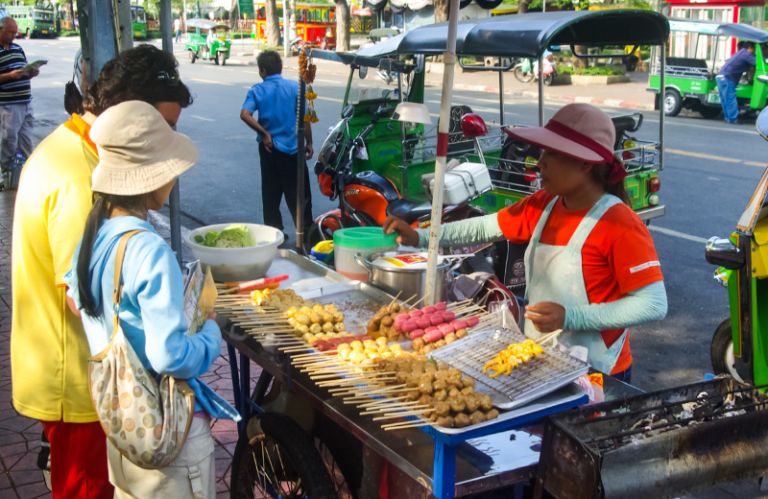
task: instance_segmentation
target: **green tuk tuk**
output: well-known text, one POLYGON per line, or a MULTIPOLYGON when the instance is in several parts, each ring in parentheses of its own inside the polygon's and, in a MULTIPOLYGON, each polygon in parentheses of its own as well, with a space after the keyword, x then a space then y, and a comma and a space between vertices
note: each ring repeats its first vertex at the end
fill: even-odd
MULTIPOLYGON (((760 110, 765 107, 768 96, 768 65, 765 58, 768 36, 765 31, 743 23, 723 23, 670 18, 670 52, 666 62, 666 82, 663 100, 663 108, 667 116, 677 116, 683 108, 699 112, 704 118, 716 118, 721 110, 720 99, 715 77, 730 53, 728 49, 734 42, 731 38, 753 42, 756 46, 756 68, 744 74, 736 89, 739 108, 760 110)), ((650 77, 648 91, 657 93, 656 108, 660 108, 660 73, 658 64, 654 64, 650 77)))
MULTIPOLYGON (((351 68, 341 118, 319 150, 315 170, 325 195, 339 200, 339 208, 320 216, 313 227, 326 239, 336 229, 353 225, 381 225, 387 215, 398 215, 414 227, 423 227, 429 224, 431 206, 429 189, 430 175, 434 174, 437 145, 436 127, 396 120, 392 112, 400 102, 423 104, 425 80, 424 57, 441 54, 445 49, 448 26, 444 23, 424 26, 350 54, 311 49, 310 56, 343 62, 351 68)), ((504 130, 517 125, 508 122, 504 107, 503 72, 511 67, 500 62, 516 57, 542 58, 545 51, 555 45, 665 45, 669 34, 666 18, 653 12, 617 10, 608 12, 568 11, 459 21, 457 56, 484 56, 498 58, 500 65, 483 69, 500 72, 499 122, 488 124, 482 136, 471 136, 463 131, 463 117, 472 110, 463 104, 452 107, 448 151, 448 158, 487 166, 493 184, 490 190, 479 192, 465 203, 444 209, 444 222, 497 212, 541 188, 537 163, 541 150, 510 138, 504 130)), ((642 125, 642 114, 633 113, 613 118, 616 131, 615 152, 624 162, 629 174, 624 181, 631 206, 645 223, 666 212, 658 194, 660 183, 658 172, 663 163, 663 114, 658 141, 641 140, 629 135, 642 125)), ((510 288, 522 283, 512 270, 522 262, 521 248, 507 248, 506 243, 496 243, 504 246, 491 250, 494 270, 510 288)), ((543 87, 540 83, 539 124, 544 125, 543 87)), ((466 249, 453 247, 453 253, 466 249)))
POLYGON ((184 47, 188 52, 190 62, 194 64, 196 59, 209 60, 213 60, 216 65, 225 65, 227 60, 230 56, 230 48, 231 42, 229 32, 229 26, 204 19, 190 19, 186 21, 187 29, 195 27, 195 31, 189 33, 189 39, 184 47))

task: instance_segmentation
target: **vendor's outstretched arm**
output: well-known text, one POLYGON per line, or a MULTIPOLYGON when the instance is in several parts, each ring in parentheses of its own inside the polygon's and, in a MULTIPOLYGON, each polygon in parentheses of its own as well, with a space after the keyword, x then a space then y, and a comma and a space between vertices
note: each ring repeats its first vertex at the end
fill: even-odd
MULTIPOLYGON (((505 238, 499 225, 497 214, 485 215, 487 216, 478 217, 442 225, 441 230, 440 247, 447 247, 467 245, 474 245, 504 240, 505 238)), ((415 229, 419 237, 418 247, 428 247, 429 229, 415 229)))
POLYGON ((572 307, 566 307, 564 330, 599 331, 624 328, 651 321, 664 319, 667 312, 667 299, 663 281, 658 281, 631 292, 625 297, 610 303, 596 304, 572 307))

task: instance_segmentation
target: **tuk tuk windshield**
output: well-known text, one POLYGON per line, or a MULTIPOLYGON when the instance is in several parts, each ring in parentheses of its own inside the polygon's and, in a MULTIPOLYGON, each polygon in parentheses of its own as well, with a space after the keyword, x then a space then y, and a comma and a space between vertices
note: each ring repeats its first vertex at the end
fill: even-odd
POLYGON ((228 38, 229 30, 223 27, 217 27, 213 30, 214 32, 214 36, 220 40, 224 40, 228 38))
MULTIPOLYGON (((368 68, 368 75, 363 79, 359 78, 358 70, 354 71, 351 84, 349 88, 348 101, 349 104, 357 104, 365 102, 378 101, 399 101, 398 88, 398 77, 396 73, 391 73, 384 71, 378 71, 374 68, 368 68)), ((407 98, 406 84, 403 84, 403 89, 405 93, 404 100, 407 98)))

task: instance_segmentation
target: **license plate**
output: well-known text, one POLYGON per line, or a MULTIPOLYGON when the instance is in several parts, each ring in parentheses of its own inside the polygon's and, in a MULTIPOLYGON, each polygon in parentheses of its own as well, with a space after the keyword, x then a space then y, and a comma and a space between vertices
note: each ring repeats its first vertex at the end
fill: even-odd
POLYGON ((137 37, 140 37, 141 36, 141 32, 136 32, 133 34, 137 37))
POLYGON ((719 94, 709 94, 707 99, 708 103, 720 103, 720 101, 719 94))
POLYGON ((48 31, 46 30, 42 30, 41 33, 44 34, 48 34, 48 31))

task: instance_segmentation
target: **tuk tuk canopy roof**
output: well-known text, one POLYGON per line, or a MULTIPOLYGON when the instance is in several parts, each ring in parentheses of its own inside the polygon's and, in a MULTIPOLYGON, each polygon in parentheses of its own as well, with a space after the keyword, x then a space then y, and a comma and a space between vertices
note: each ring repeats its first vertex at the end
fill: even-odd
POLYGON ((763 43, 768 42, 768 32, 754 27, 748 24, 736 23, 723 23, 703 21, 696 21, 685 19, 669 19, 669 22, 671 31, 693 32, 717 36, 724 36, 733 37, 759 43, 763 43))
MULTIPOLYGON (((667 41, 669 34, 669 23, 665 17, 652 11, 631 9, 616 9, 600 11, 566 11, 500 16, 489 18, 458 21, 456 54, 463 55, 513 57, 539 57, 549 46, 570 45, 598 46, 611 45, 659 45, 667 41)), ((371 47, 358 51, 357 55, 377 57, 399 54, 414 54, 437 55, 445 53, 448 22, 420 27, 371 47)))
POLYGON ((219 23, 206 19, 197 18, 193 19, 188 19, 185 24, 190 27, 205 29, 222 28, 229 29, 229 26, 226 24, 219 23))

